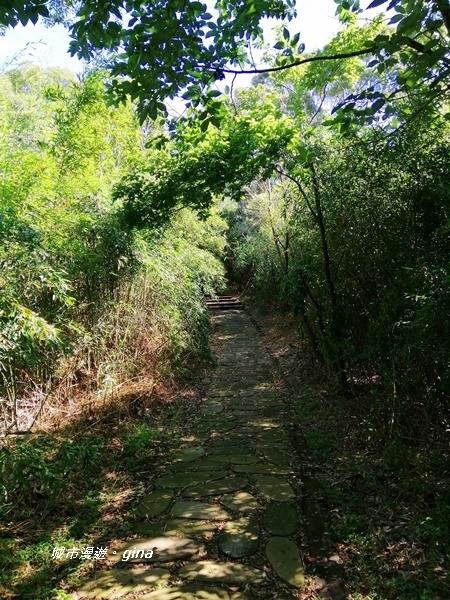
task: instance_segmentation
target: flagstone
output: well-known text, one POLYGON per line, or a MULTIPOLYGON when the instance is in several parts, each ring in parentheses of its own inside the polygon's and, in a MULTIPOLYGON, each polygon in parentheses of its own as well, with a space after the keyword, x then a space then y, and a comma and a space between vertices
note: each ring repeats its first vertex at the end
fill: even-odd
POLYGON ((273 405, 269 406, 264 406, 262 409, 262 414, 266 417, 279 417, 281 416, 283 412, 283 408, 278 405, 273 405))
POLYGON ((294 507, 285 503, 276 503, 272 502, 267 507, 264 516, 264 527, 270 534, 281 536, 288 536, 298 531, 299 527, 297 512, 294 507))
POLYGON ((212 427, 216 425, 218 421, 216 420, 211 420, 209 419, 206 421, 202 419, 202 420, 197 423, 196 426, 196 430, 204 434, 209 433, 212 427))
POLYGON ((263 416, 258 416, 260 417, 255 417, 248 421, 248 425, 257 428, 262 428, 268 430, 276 429, 281 427, 280 423, 271 419, 267 418, 263 416))
POLYGON ((222 508, 216 504, 210 504, 205 502, 195 501, 179 501, 172 507, 172 515, 183 518, 218 521, 226 520, 230 518, 230 515, 222 508))
POLYGON ((226 469, 230 466, 223 460, 219 465, 218 461, 212 460, 212 457, 207 456, 209 457, 196 465, 197 470, 202 472, 205 471, 211 471, 213 472, 219 468, 222 469, 226 469))
POLYGON ((148 518, 153 518, 163 513, 169 506, 175 494, 170 490, 156 490, 145 496, 138 505, 136 511, 138 515, 145 516, 148 518))
POLYGON ((249 441, 250 440, 250 436, 246 433, 238 433, 237 431, 233 431, 232 435, 225 435, 217 436, 216 440, 217 439, 220 439, 227 443, 235 443, 236 445, 240 445, 249 441))
POLYGON ((236 512, 244 514, 248 514, 256 512, 258 508, 258 503, 254 497, 250 493, 243 491, 232 494, 227 494, 223 496, 220 501, 223 506, 233 512, 236 512))
POLYGON ((213 388, 210 393, 210 398, 212 398, 219 397, 217 398, 231 397, 234 395, 234 391, 233 391, 229 389, 221 389, 213 388))
POLYGON ((260 440, 263 441, 272 446, 274 442, 275 443, 279 442, 283 443, 287 441, 287 437, 283 430, 277 429, 270 429, 268 430, 262 431, 259 435, 260 440))
MULTIPOLYGON (((211 437, 210 442, 211 443, 224 448, 233 448, 235 452, 240 451, 241 446, 250 438, 236 440, 234 439, 227 438, 222 435, 215 435, 211 437)), ((253 442, 252 445, 253 447, 253 442)))
POLYGON ((203 415, 216 415, 222 412, 224 408, 222 403, 211 403, 203 408, 202 411, 203 415))
POLYGON ((135 562, 170 562, 182 559, 190 559, 204 553, 204 548, 202 544, 189 538, 179 537, 169 537, 161 536, 153 538, 141 538, 129 540, 121 544, 108 553, 108 560, 115 562, 119 562, 123 565, 135 562))
POLYGON ((286 454, 277 449, 273 448, 265 448, 264 451, 264 455, 266 459, 272 463, 282 466, 290 466, 290 457, 286 454))
POLYGON ((243 517, 233 521, 228 521, 220 533, 218 541, 219 548, 222 553, 233 558, 241 558, 252 555, 258 550, 260 528, 257 520, 247 517, 243 517))
POLYGON ((294 491, 289 483, 278 478, 268 475, 255 475, 253 478, 261 494, 270 499, 279 502, 291 502, 295 497, 294 491))
POLYGON ((304 567, 300 558, 298 547, 290 539, 283 537, 273 537, 268 542, 265 550, 267 558, 274 570, 281 579, 293 587, 298 588, 302 587, 305 583, 304 567))
POLYGON ((156 484, 160 487, 174 489, 185 487, 189 485, 193 485, 222 478, 227 474, 223 471, 216 471, 214 472, 199 472, 177 473, 169 474, 157 479, 156 484))
MULTIPOLYGON (((207 454, 211 459, 215 455, 235 454, 236 452, 232 447, 222 444, 222 442, 217 442, 211 441, 207 449, 207 454)), ((247 446, 248 447, 240 447, 238 450, 240 456, 244 455, 251 456, 255 454, 255 449, 247 446)))
POLYGON ((251 600, 251 598, 246 592, 234 592, 223 589, 208 587, 209 588, 194 586, 183 586, 177 587, 164 588, 139 597, 139 600, 251 600))
POLYGON ((283 475, 288 475, 293 473, 292 469, 288 467, 283 467, 278 465, 268 464, 256 464, 252 465, 233 465, 232 470, 237 473, 242 473, 251 474, 249 473, 258 474, 283 475))
POLYGON ((247 410, 237 409, 233 411, 232 415, 233 414, 237 417, 242 417, 246 419, 250 419, 252 417, 256 417, 258 414, 258 412, 254 410, 247 410))
POLYGON ((185 490, 182 495, 186 497, 211 496, 220 495, 240 490, 244 488, 248 485, 248 480, 244 478, 231 477, 205 483, 203 483, 185 490))
POLYGON ((233 430, 237 427, 238 423, 235 421, 231 421, 229 422, 225 422, 214 425, 211 429, 211 434, 215 431, 221 433, 226 433, 233 430))
POLYGON ((258 404, 254 401, 249 401, 245 402, 244 400, 240 399, 232 400, 227 402, 227 407, 233 412, 237 410, 246 411, 253 411, 258 408, 258 404))
POLYGON ((183 567, 178 571, 178 575, 182 578, 196 581, 213 582, 219 582, 229 584, 249 585, 262 583, 264 579, 264 573, 254 567, 238 563, 226 562, 200 561, 198 562, 189 564, 183 567))
POLYGON ((181 519, 172 519, 167 521, 153 522, 151 523, 147 521, 141 522, 137 522, 132 525, 132 531, 144 535, 178 537, 182 537, 207 538, 212 536, 216 532, 216 528, 214 524, 200 521, 200 520, 181 519))
POLYGON ((224 462, 238 465, 239 464, 252 464, 257 463, 261 460, 259 458, 253 455, 237 454, 227 454, 221 455, 212 455, 210 458, 211 461, 216 462, 224 462))
POLYGON ((131 593, 140 593, 158 586, 166 585, 171 573, 167 569, 151 567, 140 567, 142 568, 124 569, 113 569, 97 572, 94 578, 85 583, 75 594, 75 598, 80 599, 109 600, 117 599, 131 593))
POLYGON ((182 448, 180 456, 177 457, 177 460, 184 462, 190 462, 196 460, 205 454, 205 449, 201 446, 192 446, 190 447, 182 448))
MULTIPOLYGON (((236 313, 218 313, 219 329, 227 333, 223 336, 218 368, 208 396, 198 408, 199 417, 173 458, 167 457, 165 470, 156 481, 157 490, 141 500, 137 512, 152 519, 167 512, 170 517, 131 523, 131 530, 143 537, 127 541, 135 551, 141 540, 160 540, 153 554, 160 554, 159 560, 173 561, 177 551, 184 551, 183 542, 194 553, 185 555, 189 563, 172 574, 173 587, 167 586, 150 587, 146 592, 132 590, 143 600, 248 600, 247 591, 231 591, 227 586, 239 585, 243 588, 263 582, 265 578, 264 568, 270 563, 274 572, 288 585, 299 588, 304 580, 303 566, 297 546, 287 537, 299 530, 299 522, 294 502, 295 493, 286 476, 292 474, 289 438, 280 419, 287 405, 286 393, 274 383, 271 361, 260 343, 258 334, 249 320, 236 313), (228 560, 207 560, 202 541, 207 540, 214 558, 218 549, 228 560), (257 556, 259 568, 230 560, 250 557, 257 556), (248 476, 255 485, 255 494, 251 494, 245 489, 249 486, 248 476), (260 549, 262 525, 265 531, 264 545, 260 549), (266 544, 267 534, 275 536, 266 544), (215 503, 206 501, 215 495, 215 503)), ((122 567, 132 560, 131 555, 128 562, 116 559, 122 567)))

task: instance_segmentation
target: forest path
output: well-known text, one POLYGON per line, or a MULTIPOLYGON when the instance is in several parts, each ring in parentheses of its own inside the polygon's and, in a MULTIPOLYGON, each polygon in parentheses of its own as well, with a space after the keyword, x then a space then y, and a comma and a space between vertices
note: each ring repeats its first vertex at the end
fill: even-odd
POLYGON ((200 412, 190 435, 162 469, 150 493, 142 499, 135 512, 135 520, 129 525, 132 532, 139 535, 119 544, 107 557, 114 563, 77 591, 75 598, 127 598, 152 590, 139 596, 139 600, 237 600, 253 598, 296 598, 296 590, 304 586, 305 581, 300 549, 303 537, 297 512, 300 482, 290 462, 293 452, 285 426, 287 411, 286 396, 274 373, 272 362, 249 316, 241 310, 218 310, 212 317, 219 345, 217 366, 209 392, 199 408, 200 412))

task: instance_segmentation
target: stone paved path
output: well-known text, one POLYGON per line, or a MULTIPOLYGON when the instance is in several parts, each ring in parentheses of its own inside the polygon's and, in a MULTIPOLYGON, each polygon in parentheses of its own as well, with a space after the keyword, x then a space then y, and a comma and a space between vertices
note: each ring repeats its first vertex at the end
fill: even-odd
POLYGON ((214 317, 221 345, 217 367, 208 396, 200 407, 201 413, 189 442, 184 443, 163 475, 156 479, 154 488, 140 501, 132 527, 137 536, 125 541, 116 550, 112 567, 98 573, 95 579, 88 582, 75 594, 74 598, 132 598, 135 593, 141 600, 242 600, 252 598, 295 598, 295 590, 305 585, 303 567, 296 541, 300 528, 297 511, 298 482, 291 464, 289 439, 283 427, 285 400, 274 379, 271 362, 249 317, 240 310, 218 312, 214 317))

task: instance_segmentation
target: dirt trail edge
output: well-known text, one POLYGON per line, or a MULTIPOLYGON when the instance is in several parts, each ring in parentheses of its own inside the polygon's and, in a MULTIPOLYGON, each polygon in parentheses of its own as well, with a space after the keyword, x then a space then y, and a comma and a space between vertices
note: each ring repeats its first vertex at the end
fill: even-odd
MULTIPOLYGON (((86 598, 104 599, 137 597, 141 600, 234 600, 309 597, 302 556, 308 556, 307 535, 310 526, 299 513, 304 500, 303 483, 296 467, 296 450, 289 427, 289 403, 286 391, 250 317, 241 310, 217 310, 212 318, 220 346, 217 366, 209 393, 199 407, 199 415, 189 440, 183 443, 137 506, 130 528, 134 537, 111 546, 104 567, 72 596, 79 600, 86 598)), ((343 597, 324 584, 323 592, 330 597, 343 597)))

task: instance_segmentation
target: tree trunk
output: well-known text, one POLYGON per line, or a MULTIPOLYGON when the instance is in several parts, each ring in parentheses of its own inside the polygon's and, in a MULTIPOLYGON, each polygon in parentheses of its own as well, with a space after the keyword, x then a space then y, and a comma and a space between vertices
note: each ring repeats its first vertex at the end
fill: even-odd
POLYGON ((312 162, 310 165, 313 185, 315 205, 315 211, 320 232, 322 250, 324 265, 325 277, 329 295, 331 308, 331 341, 335 348, 333 363, 338 375, 338 379, 341 390, 346 396, 351 395, 351 392, 346 369, 346 364, 343 351, 343 336, 341 312, 333 279, 331 273, 331 268, 329 251, 320 193, 319 183, 316 171, 312 162))

